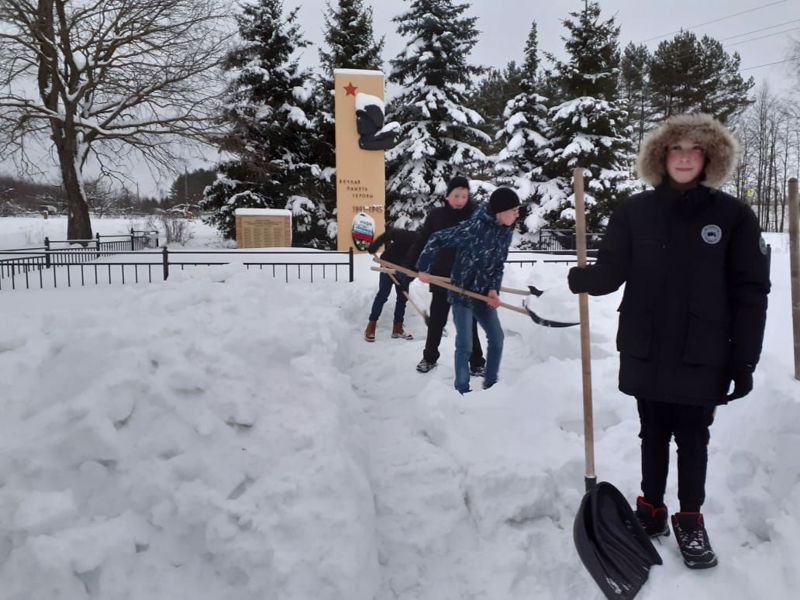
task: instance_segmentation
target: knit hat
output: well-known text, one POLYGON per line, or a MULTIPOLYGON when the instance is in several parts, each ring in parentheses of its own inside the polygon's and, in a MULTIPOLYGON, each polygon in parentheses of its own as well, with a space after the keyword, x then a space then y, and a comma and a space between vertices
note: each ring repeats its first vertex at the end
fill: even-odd
POLYGON ((520 202, 517 194, 511 188, 501 187, 495 190, 491 195, 489 199, 489 212, 494 215, 507 210, 520 206, 520 202))
POLYGON ((448 183, 446 192, 445 197, 449 196, 452 191, 457 188, 465 188, 469 191, 469 180, 465 177, 457 175, 452 177, 448 183))

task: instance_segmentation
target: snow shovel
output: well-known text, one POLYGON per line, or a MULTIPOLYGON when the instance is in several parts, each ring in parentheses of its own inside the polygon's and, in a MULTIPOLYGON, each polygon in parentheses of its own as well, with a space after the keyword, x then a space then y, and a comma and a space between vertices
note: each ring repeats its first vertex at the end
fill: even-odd
MULTIPOLYGON (((598 482, 594 470, 594 453, 588 300, 587 293, 580 293, 579 299, 586 473, 585 471, 585 493, 574 521, 573 536, 578 554, 587 570, 608 599, 628 600, 634 598, 646 581, 651 565, 662 564, 661 558, 622 493, 609 482, 598 482)), ((586 267, 586 239, 583 173, 581 168, 575 168, 574 173, 577 253, 578 267, 586 267)))
MULTIPOLYGON (((507 309, 527 315, 537 324, 548 327, 560 328, 573 326, 579 323, 555 321, 542 318, 526 306, 519 307, 502 302, 500 302, 500 306, 507 309)), ((431 279, 431 283, 438 286, 455 292, 459 294, 484 301, 488 301, 488 297, 473 291, 458 287, 450 283, 443 281, 443 279, 433 275, 431 279)), ((418 277, 418 273, 414 271, 377 258, 375 260, 381 265, 398 271, 412 277, 418 277)))
POLYGON ((399 281, 396 278, 394 274, 397 270, 378 267, 373 267, 372 270, 374 270, 387 273, 388 275, 397 287, 403 293, 407 300, 423 319, 426 326, 427 327, 429 323, 429 316, 426 311, 422 310, 411 298, 409 292, 401 286, 399 281))

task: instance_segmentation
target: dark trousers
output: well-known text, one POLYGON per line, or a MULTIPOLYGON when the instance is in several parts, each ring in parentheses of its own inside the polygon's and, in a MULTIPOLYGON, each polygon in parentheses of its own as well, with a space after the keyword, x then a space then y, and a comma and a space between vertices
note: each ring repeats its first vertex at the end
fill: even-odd
POLYGON ((653 401, 637 398, 641 427, 639 436, 641 440, 642 492, 647 501, 657 506, 663 504, 669 466, 670 440, 674 434, 678 455, 678 496, 681 512, 699 512, 705 498, 705 486, 708 457, 707 448, 710 437, 709 428, 714 418, 714 407, 694 406, 653 401))
MULTIPOLYGON (((426 341, 423 357, 426 361, 433 363, 437 362, 440 356, 439 347, 443 331, 447 321, 450 310, 447 290, 432 285, 432 297, 429 312, 429 318, 426 341)), ((477 323, 473 319, 472 328, 473 342, 469 361, 470 367, 475 368, 485 364, 477 329, 477 323)))
POLYGON ((392 281, 387 273, 380 273, 379 280, 379 289, 373 302, 369 318, 370 321, 377 321, 382 311, 383 306, 388 299, 393 287, 395 287, 396 299, 393 323, 403 323, 407 300, 405 295, 392 281))

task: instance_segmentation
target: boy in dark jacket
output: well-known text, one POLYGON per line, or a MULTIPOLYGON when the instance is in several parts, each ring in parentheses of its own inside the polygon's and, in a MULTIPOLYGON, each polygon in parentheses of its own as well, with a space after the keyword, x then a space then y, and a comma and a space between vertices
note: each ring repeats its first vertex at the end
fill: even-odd
POLYGON ((767 251, 755 214, 745 203, 716 189, 729 177, 736 163, 737 144, 725 127, 707 114, 673 116, 644 140, 638 161, 639 176, 656 188, 631 197, 612 215, 595 265, 569 270, 569 287, 574 293, 607 294, 626 284, 620 309, 617 345, 620 355, 619 389, 637 398, 641 427, 642 496, 637 499, 637 515, 650 536, 669 535, 664 497, 668 470, 670 438, 674 435, 678 450, 678 497, 681 510, 672 516, 671 523, 687 567, 706 568, 717 565, 700 510, 704 501, 709 435, 717 406, 747 395, 753 387, 753 373, 761 352, 770 286, 767 251))
MULTIPOLYGON (((452 227, 468 219, 474 213, 476 205, 469 197, 469 182, 465 177, 457 175, 450 179, 447 186, 444 206, 432 208, 419 233, 419 238, 409 252, 404 262, 410 268, 414 268, 421 253, 429 239, 435 232, 452 227)), ((450 309, 447 297, 447 291, 438 286, 430 285, 431 299, 426 340, 422 358, 416 367, 418 372, 427 373, 436 366, 439 356, 439 347, 450 309)), ((473 323, 472 355, 469 360, 471 375, 480 376, 484 374, 485 363, 477 331, 477 324, 473 323)), ((431 267, 431 273, 438 276, 449 277, 452 269, 455 253, 453 249, 442 249, 431 267)))
MULTIPOLYGON (((385 245, 385 249, 380 258, 393 263, 400 263, 420 236, 416 233, 399 229, 389 228, 369 245, 367 251, 373 255, 380 247, 385 245)), ((382 272, 379 276, 379 289, 373 302, 367 326, 364 335, 364 339, 369 342, 374 342, 378 319, 393 287, 393 282, 388 274, 382 272)), ((403 326, 407 297, 399 287, 395 285, 396 298, 392 332, 391 337, 409 340, 413 339, 412 335, 405 332, 403 326)))
POLYGON ((496 383, 502 354, 504 336, 496 310, 500 303, 499 295, 504 267, 513 233, 513 226, 519 215, 519 200, 517 194, 509 188, 499 188, 491 194, 488 207, 480 207, 469 220, 457 226, 438 232, 431 236, 418 260, 419 279, 426 283, 431 281, 429 274, 437 254, 446 247, 456 251, 450 279, 453 285, 488 296, 489 300, 485 302, 450 291, 447 296, 452 306, 456 334, 455 367, 455 389, 463 394, 469 392, 469 358, 472 351, 472 326, 476 319, 487 334, 487 357, 483 388, 487 389, 496 383))

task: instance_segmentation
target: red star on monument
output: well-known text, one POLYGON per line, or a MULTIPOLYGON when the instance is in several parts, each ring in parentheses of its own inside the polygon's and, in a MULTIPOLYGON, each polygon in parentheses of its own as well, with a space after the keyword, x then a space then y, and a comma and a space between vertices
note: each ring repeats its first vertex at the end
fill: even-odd
POLYGON ((347 86, 343 87, 346 91, 346 95, 351 96, 355 96, 355 92, 358 88, 354 86, 350 81, 347 86))

